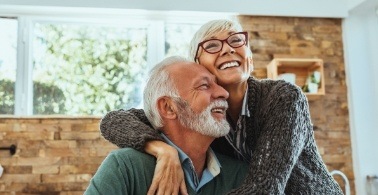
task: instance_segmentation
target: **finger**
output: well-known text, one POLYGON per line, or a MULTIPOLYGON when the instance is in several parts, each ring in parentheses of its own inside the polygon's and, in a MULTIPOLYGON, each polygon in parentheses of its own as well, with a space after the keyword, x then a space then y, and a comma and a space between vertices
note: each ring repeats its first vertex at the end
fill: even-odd
POLYGON ((188 195, 187 188, 186 187, 185 180, 182 180, 180 187, 180 191, 181 195, 188 195))
POLYGON ((180 183, 176 178, 172 178, 172 194, 177 195, 179 194, 180 187, 180 183))
POLYGON ((154 176, 152 182, 152 183, 147 193, 147 195, 155 195, 155 194, 157 190, 159 180, 154 176))
POLYGON ((165 189, 166 191, 166 185, 162 185, 162 183, 160 183, 159 188, 156 190, 158 190, 156 194, 159 195, 165 195, 166 194, 165 189))
POLYGON ((171 187, 170 192, 171 190, 173 195, 177 195, 179 194, 179 190, 180 184, 175 178, 172 178, 171 187))

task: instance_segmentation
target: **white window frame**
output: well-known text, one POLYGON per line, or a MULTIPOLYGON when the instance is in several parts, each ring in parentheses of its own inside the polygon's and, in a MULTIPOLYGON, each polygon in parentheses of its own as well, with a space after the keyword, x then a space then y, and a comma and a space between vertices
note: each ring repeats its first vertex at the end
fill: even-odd
POLYGON ((17 17, 18 23, 17 58, 16 80, 15 89, 15 116, 28 116, 33 115, 33 84, 32 73, 33 69, 32 62, 32 49, 34 36, 33 34, 34 30, 33 27, 36 22, 72 22, 76 23, 80 22, 84 23, 105 24, 139 25, 146 26, 148 30, 147 35, 147 62, 148 70, 155 64, 163 59, 165 55, 165 22, 180 23, 185 23, 202 24, 209 20, 223 18, 231 18, 230 14, 218 13, 211 13, 197 12, 193 13, 185 12, 161 12, 126 10, 96 9, 80 8, 71 9, 63 8, 54 8, 54 11, 48 8, 32 8, 18 7, 7 10, 0 10, 0 16, 8 16, 17 17))

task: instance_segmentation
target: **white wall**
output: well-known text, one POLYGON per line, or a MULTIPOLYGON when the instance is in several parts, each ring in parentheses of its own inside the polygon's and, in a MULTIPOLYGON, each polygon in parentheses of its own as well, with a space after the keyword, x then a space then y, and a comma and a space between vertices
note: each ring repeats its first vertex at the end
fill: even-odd
POLYGON ((356 182, 356 192, 361 195, 368 194, 366 182, 366 175, 378 175, 378 125, 378 60, 378 17, 375 10, 378 5, 378 1, 369 0, 364 2, 357 7, 351 10, 348 17, 343 21, 344 43, 346 68, 348 86, 351 133, 352 141, 353 159, 356 182))
POLYGON ((145 10, 168 11, 195 11, 218 12, 229 12, 250 15, 290 16, 321 17, 332 17, 339 18, 347 16, 347 5, 346 0, 280 0, 272 1, 250 0, 166 0, 93 0, 0 0, 0 8, 12 5, 52 6, 77 7, 110 8, 136 9, 145 10))

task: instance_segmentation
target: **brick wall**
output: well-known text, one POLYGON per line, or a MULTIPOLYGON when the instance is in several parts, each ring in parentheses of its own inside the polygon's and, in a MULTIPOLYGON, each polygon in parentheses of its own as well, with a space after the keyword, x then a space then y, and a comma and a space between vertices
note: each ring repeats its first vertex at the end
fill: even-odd
MULTIPOLYGON (((0 151, 0 162, 6 171, 0 181, 0 195, 15 194, 82 194, 99 165, 108 153, 116 147, 101 138, 98 128, 99 118, 47 117, 19 118, 4 118, 0 119, 0 148, 13 144, 17 145, 17 152, 13 157, 6 151, 0 151)), ((341 19, 333 19, 296 18, 274 17, 258 17, 244 16, 240 18, 244 29, 250 33, 250 42, 254 55, 255 70, 254 75, 259 78, 266 78, 266 66, 274 56, 307 57, 315 57, 323 59, 324 63, 326 95, 316 100, 310 101, 311 116, 315 129, 316 140, 321 154, 329 170, 342 170, 350 180, 352 192, 354 195, 354 179, 351 152, 350 132, 348 117, 347 90, 345 82, 345 66, 343 60, 343 53, 341 31, 341 19)), ((341 179, 337 177, 338 183, 343 184, 341 179)))
POLYGON ((86 188, 90 179, 98 167, 105 157, 115 146, 101 138, 99 131, 99 118, 0 118, 0 147, 10 146, 12 144, 17 145, 17 153, 12 157, 8 151, 0 151, 0 163, 4 168, 4 174, 0 181, 0 195, 11 194, 82 194, 86 188))
MULTIPOLYGON (((352 157, 348 107, 347 96, 347 89, 345 77, 345 66, 343 58, 343 49, 341 19, 315 18, 272 17, 242 16, 239 19, 245 31, 248 31, 250 36, 250 44, 253 54, 255 69, 253 75, 258 78, 267 78, 266 67, 274 57, 315 58, 324 59, 325 96, 309 101, 312 121, 314 125, 315 135, 319 150, 329 170, 339 170, 346 174, 349 180, 351 187, 351 194, 355 193, 353 168, 352 165, 352 157)), ((340 176, 335 177, 344 190, 344 183, 340 176)))

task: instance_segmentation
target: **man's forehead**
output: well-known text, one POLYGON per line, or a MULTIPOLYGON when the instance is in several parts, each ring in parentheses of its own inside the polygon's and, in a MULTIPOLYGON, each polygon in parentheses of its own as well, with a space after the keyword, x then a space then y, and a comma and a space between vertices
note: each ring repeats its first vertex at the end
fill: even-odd
POLYGON ((208 70, 201 65, 198 64, 193 62, 178 62, 180 63, 173 64, 170 68, 173 74, 191 73, 198 72, 208 72, 208 70))
POLYGON ((174 65, 171 70, 172 76, 177 82, 185 81, 185 83, 193 83, 197 82, 201 80, 215 80, 215 76, 210 73, 206 68, 201 65, 194 63, 179 63, 181 64, 174 65), (190 80, 190 82, 187 81, 190 80))

